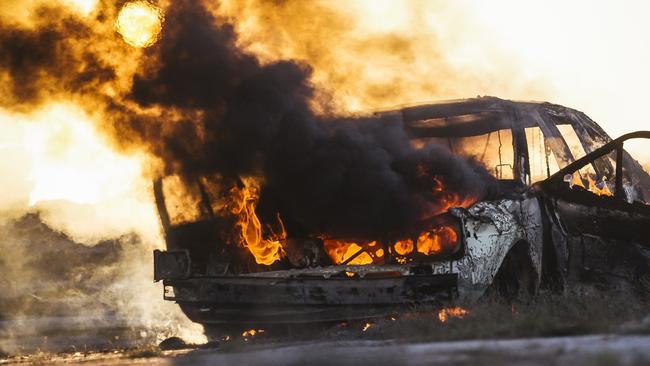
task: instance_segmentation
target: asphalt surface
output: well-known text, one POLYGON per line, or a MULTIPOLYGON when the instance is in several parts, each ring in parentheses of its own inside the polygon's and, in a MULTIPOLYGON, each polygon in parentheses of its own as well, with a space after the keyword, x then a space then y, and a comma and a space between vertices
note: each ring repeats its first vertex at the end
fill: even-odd
POLYGON ((593 335, 595 336, 543 338, 507 340, 491 340, 405 344, 393 341, 365 341, 325 342, 266 345, 240 345, 236 347, 225 344, 212 349, 168 351, 156 357, 129 358, 125 355, 115 354, 94 356, 77 354, 50 360, 46 363, 69 363, 82 362, 87 365, 239 365, 261 365, 265 366, 286 365, 316 366, 321 365, 414 365, 556 365, 561 366, 598 365, 650 365, 650 336, 593 335))

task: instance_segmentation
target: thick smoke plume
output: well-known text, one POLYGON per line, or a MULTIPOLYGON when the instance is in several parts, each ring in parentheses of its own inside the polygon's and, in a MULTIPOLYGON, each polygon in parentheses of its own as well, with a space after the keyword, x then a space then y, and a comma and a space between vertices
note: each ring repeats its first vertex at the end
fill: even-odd
POLYGON ((344 120, 325 120, 314 115, 309 104, 314 92, 310 81, 310 66, 291 61, 281 61, 263 65, 253 56, 242 52, 236 45, 236 37, 231 26, 221 23, 195 2, 176 2, 166 12, 166 24, 161 41, 145 62, 151 69, 135 77, 130 98, 143 107, 160 106, 182 111, 188 118, 172 122, 159 120, 151 123, 129 120, 128 132, 159 153, 161 158, 191 176, 213 171, 229 176, 256 175, 264 178, 263 205, 279 210, 281 216, 302 230, 339 236, 370 237, 398 232, 411 227, 428 214, 440 212, 440 202, 430 192, 435 188, 429 178, 437 175, 448 188, 464 196, 484 196, 489 174, 433 145, 418 149, 412 148, 403 128, 374 119, 344 120), (160 130, 170 132, 158 139, 150 139, 160 130), (423 176, 421 167, 426 167, 428 175, 423 176))
POLYGON ((98 33, 98 29, 61 6, 40 6, 33 13, 33 24, 18 24, 0 21, 0 79, 2 83, 0 93, 2 100, 0 106, 13 110, 28 111, 41 104, 49 102, 53 98, 61 97, 72 98, 87 96, 94 98, 100 94, 103 86, 110 82, 114 82, 117 77, 115 69, 101 54, 101 45, 106 38, 98 33))
MULTIPOLYGON (((483 169, 472 163, 461 159, 434 145, 414 149, 401 126, 370 118, 344 120, 318 117, 309 106, 315 92, 310 82, 311 70, 308 65, 288 60, 262 64, 256 57, 241 50, 232 26, 215 17, 197 1, 175 1, 166 10, 163 32, 157 45, 144 51, 139 70, 133 77, 131 87, 118 96, 99 95, 97 100, 103 104, 106 122, 103 128, 124 148, 143 147, 163 161, 167 173, 176 173, 191 178, 213 171, 229 177, 253 175, 263 179, 261 211, 272 216, 276 210, 296 233, 313 233, 364 238, 399 234, 418 225, 419 221, 445 208, 442 196, 436 196, 436 177, 461 198, 483 196, 489 192, 491 179, 483 169)), ((78 73, 74 78, 64 77, 58 87, 85 96, 88 89, 117 78, 94 52, 67 46, 56 31, 51 36, 40 31, 26 35, 10 31, 0 44, 0 48, 16 53, 15 43, 20 41, 19 49, 36 50, 54 47, 58 52, 40 54, 31 61, 0 59, 0 65, 12 74, 14 89, 20 84, 18 75, 35 75, 34 68, 52 77, 48 64, 53 61, 57 68, 65 68, 65 52, 86 69, 97 69, 88 75, 78 73)), ((73 22, 69 24, 59 20, 56 28, 72 34, 84 35, 83 28, 73 22)), ((12 94, 19 98, 36 94, 28 90, 12 94)))

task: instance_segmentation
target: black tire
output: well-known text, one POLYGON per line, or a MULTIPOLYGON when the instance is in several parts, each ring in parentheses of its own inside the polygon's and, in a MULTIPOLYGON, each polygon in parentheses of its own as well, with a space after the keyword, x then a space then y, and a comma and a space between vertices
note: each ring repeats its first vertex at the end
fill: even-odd
POLYGON ((531 259, 529 255, 529 245, 525 242, 517 242, 510 250, 504 259, 488 291, 489 295, 495 295, 508 301, 529 299, 535 295, 537 291, 537 276, 531 259))

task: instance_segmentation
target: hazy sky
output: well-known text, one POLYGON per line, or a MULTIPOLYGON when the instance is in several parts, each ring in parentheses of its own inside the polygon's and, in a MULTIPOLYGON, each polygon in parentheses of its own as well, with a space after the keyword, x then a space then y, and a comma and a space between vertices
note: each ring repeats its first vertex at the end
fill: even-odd
POLYGON ((639 129, 650 129, 645 111, 650 100, 650 1, 591 1, 583 0, 561 1, 525 1, 505 0, 487 1, 473 0, 472 4, 478 19, 494 34, 494 47, 500 47, 520 60, 519 64, 529 76, 548 80, 553 88, 552 101, 582 110, 598 122, 613 136, 639 129))

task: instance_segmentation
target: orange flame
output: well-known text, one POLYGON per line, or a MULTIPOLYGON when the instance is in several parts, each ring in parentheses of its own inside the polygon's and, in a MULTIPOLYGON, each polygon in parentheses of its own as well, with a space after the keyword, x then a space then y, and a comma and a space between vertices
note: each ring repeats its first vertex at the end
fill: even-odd
POLYGON ((590 177, 588 176, 589 185, 589 189, 588 190, 593 193, 600 196, 613 196, 613 195, 608 186, 606 181, 604 179, 601 183, 603 187, 604 188, 599 188, 595 181, 590 177))
POLYGON ((438 313, 438 318, 441 322, 445 322, 450 318, 464 318, 468 313, 469 315, 469 311, 461 307, 447 307, 449 308, 444 308, 439 310, 438 313))
POLYGON ((284 251, 282 245, 287 235, 283 224, 279 217, 277 218, 281 228, 281 233, 273 233, 267 238, 263 237, 261 223, 255 211, 256 205, 259 198, 259 191, 254 182, 250 181, 244 183, 244 188, 233 187, 230 192, 235 201, 234 207, 231 208, 231 213, 237 217, 237 221, 236 225, 240 230, 240 235, 238 239, 238 244, 249 249, 251 253, 255 258, 256 263, 266 265, 270 265, 279 260, 284 256, 284 251))
POLYGON ((579 172, 575 172, 572 177, 571 185, 574 186, 578 186, 584 188, 586 188, 585 187, 579 172))
MULTIPOLYGON (((457 244, 458 236, 454 228, 444 225, 429 230, 423 231, 419 236, 415 245, 412 239, 405 239, 396 241, 393 245, 394 250, 398 256, 406 256, 412 253, 416 247, 418 252, 428 256, 435 255, 441 253, 445 246, 457 244)), ((353 258, 348 264, 364 265, 369 264, 379 264, 383 261, 384 255, 384 250, 378 246, 376 241, 360 245, 356 243, 337 240, 324 239, 324 244, 325 250, 335 264, 341 264, 356 254, 359 250, 365 249, 365 251, 353 258)), ((397 257, 398 263, 406 263, 405 258, 397 257)))
MULTIPOLYGON (((392 247, 397 255, 397 263, 406 263, 409 259, 404 257, 411 254, 416 247, 418 252, 428 256, 439 254, 447 244, 456 244, 458 237, 456 232, 452 227, 444 225, 421 232, 414 245, 414 239, 402 239, 393 243, 392 247)), ((459 194, 448 189, 441 178, 436 175, 431 175, 427 167, 423 165, 418 165, 418 173, 423 180, 430 184, 432 209, 424 215, 423 220, 445 213, 452 207, 469 207, 477 201, 479 197, 471 195, 461 198, 459 194)), ((324 243, 326 252, 335 264, 341 264, 354 255, 363 248, 367 250, 351 260, 348 264, 378 264, 383 261, 384 251, 374 248, 367 248, 377 245, 374 241, 363 245, 353 242, 325 239, 324 243)))
POLYGON ((614 196, 610 189, 605 178, 603 178, 601 182, 602 188, 599 188, 596 182, 590 175, 586 175, 588 183, 588 189, 585 185, 581 176, 579 172, 574 172, 569 183, 571 187, 576 186, 581 187, 597 195, 602 196, 614 196))
POLYGON ((266 331, 262 329, 255 330, 257 329, 249 329, 251 330, 246 330, 243 332, 242 333, 242 337, 253 337, 258 334, 264 333, 266 331))
MULTIPOLYGON (((428 218, 447 212, 450 208, 459 207, 467 208, 474 204, 480 198, 475 195, 469 195, 461 198, 460 195, 452 190, 448 189, 446 185, 440 177, 434 175, 431 179, 432 188, 431 190, 431 194, 435 203, 432 207, 431 211, 427 213, 424 218, 428 218)), ((428 174, 425 168, 422 168, 420 174, 424 175, 428 174)))
MULTIPOLYGON (((336 240, 324 240, 324 247, 329 256, 335 264, 340 264, 346 261, 364 247, 367 247, 373 242, 363 245, 352 242, 347 242, 336 240)), ((374 262, 372 257, 366 252, 361 253, 347 264, 358 265, 372 264, 374 262)))
POLYGON ((441 226, 432 230, 421 233, 417 241, 417 251, 426 255, 433 255, 441 252, 444 245, 448 243, 456 243, 457 239, 457 234, 455 230, 448 226, 441 226))
MULTIPOLYGON (((280 229, 279 233, 271 232, 267 237, 263 236, 262 225, 255 211, 256 206, 259 199, 259 183, 251 178, 244 180, 242 186, 236 186, 230 189, 231 204, 230 211, 236 218, 236 226, 239 230, 236 238, 237 244, 248 249, 255 258, 257 264, 270 265, 281 259, 285 254, 282 246, 286 239, 287 233, 279 216, 278 221, 280 229)), ((391 245, 397 255, 396 261, 403 264, 409 260, 404 257, 416 251, 427 256, 437 255, 442 252, 445 246, 454 245, 458 239, 456 231, 450 226, 442 225, 421 232, 417 239, 402 239, 395 242, 391 245)), ((363 265, 384 263, 384 248, 376 241, 362 243, 332 239, 323 239, 325 251, 335 264, 363 265)), ((467 206, 474 202, 474 198, 470 198, 460 201, 457 194, 452 192, 444 192, 444 185, 440 179, 434 177, 435 184, 434 190, 446 209, 450 207, 467 206)))
POLYGON ((414 247, 413 240, 409 239, 405 239, 407 240, 401 240, 396 242, 394 245, 395 250, 397 254, 404 256, 409 254, 413 251, 414 247))

